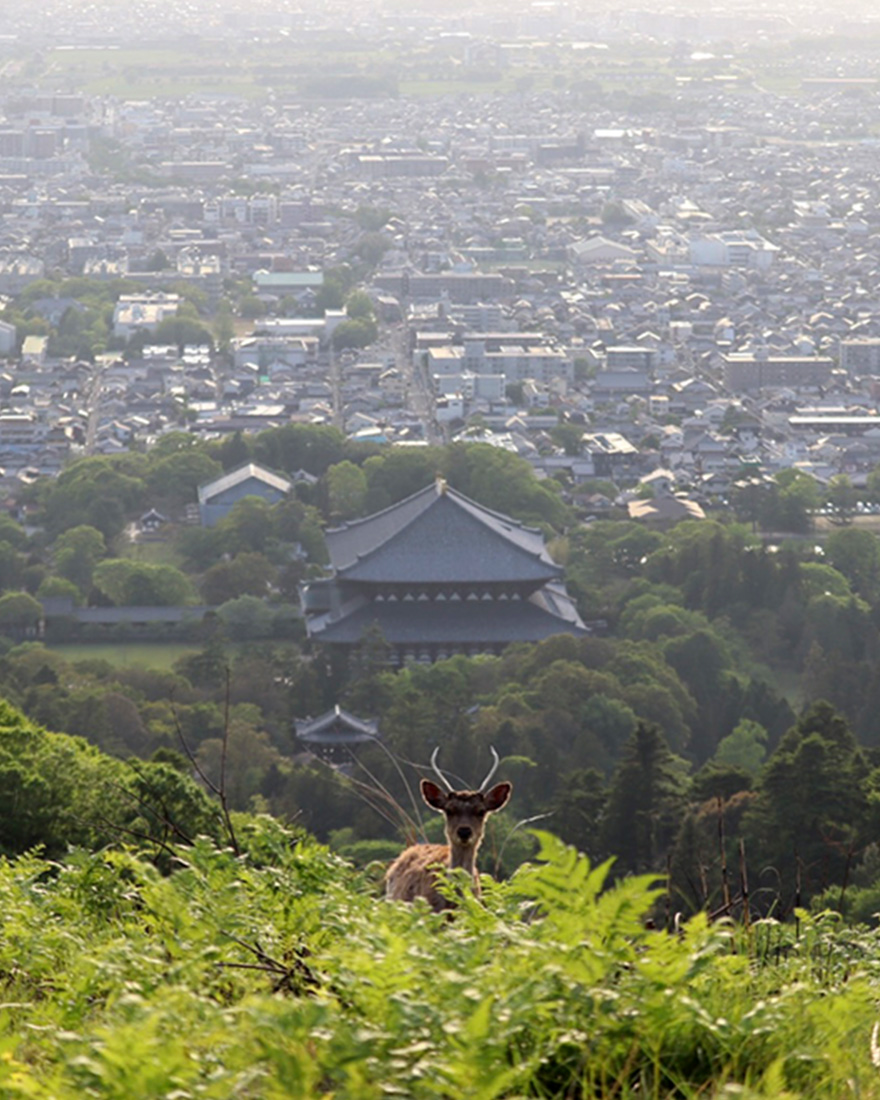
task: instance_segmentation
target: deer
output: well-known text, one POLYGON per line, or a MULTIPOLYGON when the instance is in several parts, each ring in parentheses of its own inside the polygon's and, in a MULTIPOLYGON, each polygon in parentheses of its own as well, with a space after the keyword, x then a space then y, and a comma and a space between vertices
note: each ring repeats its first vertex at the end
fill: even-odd
POLYGON ((415 844, 405 849, 391 864, 385 876, 386 898, 409 903, 422 896, 436 913, 453 908, 455 904, 437 888, 438 877, 447 869, 462 869, 470 876, 476 898, 482 897, 476 860, 488 815, 504 808, 510 798, 512 787, 511 782, 502 782, 486 790, 500 763, 497 752, 492 749, 494 764, 477 790, 455 790, 437 764, 438 747, 431 756, 431 767, 440 780, 442 786, 426 778, 421 778, 420 787, 422 798, 428 806, 444 815, 447 844, 415 844))

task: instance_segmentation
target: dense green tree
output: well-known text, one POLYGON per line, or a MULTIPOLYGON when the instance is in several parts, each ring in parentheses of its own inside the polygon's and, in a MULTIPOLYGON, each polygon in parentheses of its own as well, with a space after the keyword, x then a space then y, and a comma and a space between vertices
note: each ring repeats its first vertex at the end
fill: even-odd
POLYGON ((592 861, 597 862, 603 857, 602 840, 602 825, 607 796, 602 775, 597 770, 578 768, 564 775, 553 801, 550 820, 554 831, 563 839, 588 855, 592 861))
POLYGON ((6 702, 0 699, 0 850, 12 855, 40 845, 49 856, 58 857, 72 844, 93 844, 105 842, 112 836, 112 823, 123 819, 127 800, 124 794, 123 768, 80 740, 47 732, 32 725, 6 702))
POLYGON ((487 444, 456 444, 446 448, 443 457, 443 473, 453 487, 485 506, 502 512, 528 523, 543 523, 557 529, 565 527, 571 519, 571 513, 562 499, 558 483, 551 480, 542 482, 536 479, 528 462, 514 454, 487 444))
POLYGON ((827 593, 844 600, 852 594, 849 579, 835 568, 820 562, 804 562, 800 567, 802 590, 807 599, 827 593))
POLYGON ((366 348, 378 338, 378 327, 374 319, 370 317, 357 317, 340 322, 333 331, 332 340, 333 349, 338 350, 366 348))
POLYGON ((363 470, 367 480, 367 493, 364 507, 368 514, 378 511, 405 498, 426 487, 435 479, 440 465, 440 452, 435 448, 393 448, 385 450, 382 454, 369 457, 363 464, 363 470))
MULTIPOLYGON (((329 466, 342 460, 345 437, 338 429, 329 425, 307 425, 293 424, 267 430, 259 434, 254 441, 254 459, 271 467, 293 473, 301 469, 317 477, 323 475, 329 466)), ((224 468, 230 468, 224 460, 224 468)))
POLYGON ((216 611, 226 627, 230 637, 237 642, 267 637, 271 634, 273 617, 271 609, 264 601, 252 595, 242 595, 223 604, 216 611))
POLYGON ((825 541, 825 554, 830 565, 845 576, 857 594, 868 600, 875 601, 880 595, 880 543, 872 531, 851 527, 831 533, 825 541))
POLYGON ((355 518, 362 514, 367 492, 367 478, 362 469, 350 461, 346 460, 330 467, 326 474, 328 505, 331 521, 335 522, 355 518))
POLYGON ((867 810, 865 783, 869 769, 847 723, 827 702, 815 702, 784 735, 763 771, 757 791, 758 798, 746 822, 751 851, 757 853, 759 866, 772 866, 781 885, 783 906, 790 907, 799 889, 801 903, 832 882, 841 882, 853 852, 860 846, 867 810))
MULTIPOLYGON (((271 767, 278 762, 279 756, 265 732, 255 728, 253 723, 238 713, 232 716, 225 740, 214 738, 203 741, 198 750, 197 757, 200 768, 219 790, 222 776, 225 782, 225 791, 229 806, 233 809, 243 810, 250 808, 251 800, 259 791, 262 781, 271 767), (225 776, 222 771, 222 762, 225 756, 225 776)), ((245 708, 235 708, 240 713, 245 708)))
POLYGON ((77 460, 63 470, 57 479, 45 486, 43 505, 44 521, 50 536, 54 538, 69 528, 84 524, 97 528, 108 542, 122 531, 127 516, 146 504, 145 485, 142 476, 147 461, 139 456, 132 456, 124 461, 103 457, 88 457, 77 460))
POLYGON ((827 501, 832 510, 832 521, 838 524, 845 525, 851 523, 858 499, 858 493, 848 476, 843 474, 833 476, 829 483, 827 493, 827 501))
POLYGON ((39 585, 36 595, 39 600, 54 598, 70 598, 75 606, 82 602, 82 593, 79 587, 65 577, 49 575, 39 585))
POLYGON ((269 588, 276 576, 276 569, 263 554, 244 551, 231 560, 220 562, 208 569, 202 579, 201 588, 204 600, 208 605, 218 605, 245 595, 264 597, 268 594, 269 588))
POLYGON ((767 756, 767 731, 758 723, 748 719, 742 719, 731 732, 720 741, 713 758, 718 764, 735 766, 743 769, 754 776, 759 772, 767 756))
POLYGON ((775 479, 779 487, 778 493, 767 500, 768 511, 762 518, 762 524, 765 528, 800 533, 810 530, 812 523, 812 515, 820 504, 821 496, 818 484, 814 478, 800 470, 791 467, 779 472, 775 479))
POLYGON ((226 517, 217 525, 221 535, 223 543, 229 551, 235 554, 247 551, 259 553, 264 552, 273 536, 272 506, 259 496, 247 496, 237 501, 226 517))
POLYGON ((4 591, 20 588, 24 584, 26 559, 24 555, 20 553, 9 543, 5 541, 0 541, 0 590, 4 591))
POLYGON ((354 319, 360 319, 373 320, 375 317, 375 311, 372 300, 368 294, 362 290, 354 290, 347 298, 345 304, 345 310, 349 318, 354 319))
POLYGON ((210 329, 196 316, 188 316, 179 312, 175 317, 167 317, 157 325, 153 338, 154 343, 175 345, 181 349, 186 345, 208 346, 213 348, 213 339, 210 329))
POLYGON ((146 479, 147 488, 154 501, 172 508, 179 508, 186 504, 196 502, 198 487, 219 477, 224 472, 221 464, 207 455, 204 451, 193 448, 177 450, 153 462, 146 479))
POLYGON ((624 749, 623 756, 610 785, 602 832, 603 849, 617 854, 617 872, 645 872, 662 868, 665 855, 672 843, 680 821, 686 797, 686 783, 680 761, 673 755, 658 728, 640 722, 624 749))
POLYGON ((117 606, 173 606, 195 601, 192 585, 188 578, 173 566, 137 562, 130 559, 107 559, 96 566, 93 576, 93 585, 117 606))
POLYGON ((4 542, 12 546, 15 550, 22 551, 27 547, 28 541, 28 536, 23 527, 9 516, 5 514, 0 514, 0 541, 4 542))
POLYGON ((16 631, 35 630, 43 615, 42 606, 39 601, 26 592, 8 592, 0 597, 0 634, 6 631, 12 630, 16 631))

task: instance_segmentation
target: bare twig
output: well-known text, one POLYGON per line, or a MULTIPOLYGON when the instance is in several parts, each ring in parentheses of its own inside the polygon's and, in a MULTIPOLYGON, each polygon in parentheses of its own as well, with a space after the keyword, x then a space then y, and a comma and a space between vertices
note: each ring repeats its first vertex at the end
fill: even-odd
POLYGON ((186 865, 186 861, 182 859, 178 851, 171 845, 162 839, 132 828, 121 825, 100 815, 95 819, 114 831, 156 846, 165 852, 182 865, 186 865))
MULTIPOLYGON (((407 793, 414 811, 414 817, 418 824, 418 831, 424 833, 424 828, 419 801, 416 797, 404 773, 399 759, 384 743, 381 738, 377 737, 374 743, 383 750, 391 761, 407 793)), ((355 758, 358 764, 363 767, 359 759, 355 758)))
POLYGON ((257 941, 252 944, 222 929, 221 933, 246 950, 250 951, 258 960, 257 964, 245 963, 232 963, 222 962, 217 965, 226 968, 255 970, 274 975, 277 980, 273 984, 273 993, 285 989, 291 992, 309 991, 319 988, 321 982, 314 970, 303 961, 309 955, 308 948, 298 948, 292 965, 288 966, 268 955, 257 941))
POLYGON ((225 763, 228 745, 229 725, 230 669, 226 667, 226 700, 221 755, 221 786, 214 783, 201 766, 186 740, 182 730, 177 711, 172 698, 171 707, 178 739, 186 755, 198 776, 210 792, 218 798, 229 841, 236 856, 241 854, 240 849, 230 815, 225 787, 225 763))
POLYGON ((717 799, 718 840, 722 883, 722 898, 724 907, 729 913, 731 906, 731 900, 726 850, 723 805, 720 794, 717 799))
MULTIPOLYGON (((397 800, 380 780, 370 770, 361 760, 352 753, 350 753, 354 761, 366 774, 375 787, 374 793, 380 795, 387 804, 392 807, 403 821, 405 828, 412 828, 418 832, 421 828, 421 821, 419 817, 418 827, 401 806, 397 800)), ((365 783, 364 788, 370 789, 365 783)), ((358 783, 357 779, 352 781, 358 783)))
POLYGON ((145 801, 136 793, 111 780, 110 785, 124 794, 135 802, 145 813, 150 814, 158 821, 164 825, 182 842, 189 845, 193 844, 193 840, 171 817, 160 795, 142 772, 138 770, 136 764, 131 764, 140 780, 146 787, 150 794, 157 798, 162 811, 160 815, 155 807, 145 801))
POLYGON ((750 925, 751 919, 749 899, 749 889, 747 868, 744 839, 740 838, 739 843, 740 877, 740 886, 742 898, 742 918, 744 926, 748 931, 750 925))

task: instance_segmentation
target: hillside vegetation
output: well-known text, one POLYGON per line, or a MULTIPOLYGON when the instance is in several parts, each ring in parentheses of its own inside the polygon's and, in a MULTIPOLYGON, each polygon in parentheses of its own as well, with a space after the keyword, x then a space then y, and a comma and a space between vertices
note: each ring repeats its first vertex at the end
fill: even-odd
MULTIPOLYGON (((37 850, 0 860, 0 1095, 44 1100, 322 1097, 500 1098, 511 1097, 880 1096, 874 1037, 880 970, 877 933, 841 929, 834 916, 799 912, 785 926, 772 919, 710 922, 704 912, 674 928, 663 883, 646 874, 608 884, 609 864, 595 866, 547 832, 534 834, 539 851, 504 883, 484 882, 485 905, 463 892, 454 918, 379 898, 378 873, 359 872, 309 837, 265 816, 236 815, 224 829, 217 810, 190 780, 160 764, 132 767, 107 758, 77 739, 44 733, 6 707, 0 728, 3 781, 28 791, 33 843, 64 830, 79 844, 52 857, 37 850)), ((23 839, 2 835, 4 848, 23 839)))

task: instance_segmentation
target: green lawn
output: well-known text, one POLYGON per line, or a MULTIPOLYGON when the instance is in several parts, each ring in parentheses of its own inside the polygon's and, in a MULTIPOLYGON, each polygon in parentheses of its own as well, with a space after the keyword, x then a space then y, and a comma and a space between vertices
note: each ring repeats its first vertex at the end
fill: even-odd
POLYGON ((198 646, 184 643, 165 643, 135 642, 133 643, 88 643, 55 645, 47 647, 70 661, 89 659, 104 660, 114 665, 166 669, 170 669, 178 658, 198 651, 198 646))

